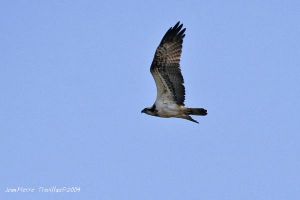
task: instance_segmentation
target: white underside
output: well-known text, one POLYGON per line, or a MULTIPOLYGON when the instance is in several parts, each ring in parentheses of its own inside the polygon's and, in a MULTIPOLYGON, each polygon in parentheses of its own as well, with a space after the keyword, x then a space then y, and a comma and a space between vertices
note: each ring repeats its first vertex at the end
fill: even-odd
POLYGON ((180 117, 184 115, 183 110, 184 110, 184 106, 179 106, 176 104, 164 103, 159 101, 155 103, 156 107, 157 112, 158 110, 158 115, 161 117, 167 117, 165 118, 174 117, 180 117))
POLYGON ((177 117, 182 118, 187 115, 184 114, 185 107, 177 105, 175 101, 174 103, 174 98, 172 93, 167 86, 164 79, 158 71, 156 68, 156 73, 152 74, 155 80, 157 88, 157 95, 155 103, 157 112, 157 114, 161 117, 169 118, 170 117, 177 117))

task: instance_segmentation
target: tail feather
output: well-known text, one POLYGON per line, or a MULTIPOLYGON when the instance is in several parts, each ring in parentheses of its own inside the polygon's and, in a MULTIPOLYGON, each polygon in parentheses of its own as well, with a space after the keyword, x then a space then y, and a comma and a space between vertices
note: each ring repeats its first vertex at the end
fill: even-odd
POLYGON ((187 114, 190 115, 199 115, 203 116, 207 115, 207 110, 203 108, 187 108, 187 114))
POLYGON ((184 117, 183 118, 185 119, 196 123, 200 123, 198 121, 194 120, 191 116, 187 115, 184 117))

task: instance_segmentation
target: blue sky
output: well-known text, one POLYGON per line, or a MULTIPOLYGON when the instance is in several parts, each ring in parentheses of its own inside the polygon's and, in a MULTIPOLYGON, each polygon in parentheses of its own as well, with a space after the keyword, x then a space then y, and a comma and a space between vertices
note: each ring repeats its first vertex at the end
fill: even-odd
POLYGON ((169 1, 21 1, 2 1, 0 8, 1 41, 0 78, 0 130, 1 134, 0 147, 1 164, 0 169, 0 199, 88 199, 111 200, 180 200, 184 199, 195 200, 263 200, 300 199, 300 147, 299 143, 300 83, 300 1, 169 1), (194 117, 201 123, 197 124, 185 120, 156 118, 140 113, 143 108, 152 105, 156 96, 156 89, 149 70, 155 49, 167 29, 175 24, 179 19, 187 29, 181 62, 186 88, 186 105, 193 107, 205 107, 208 111, 208 117, 194 117), (81 188, 80 193, 5 193, 5 188, 24 187, 66 187, 77 186, 81 188))

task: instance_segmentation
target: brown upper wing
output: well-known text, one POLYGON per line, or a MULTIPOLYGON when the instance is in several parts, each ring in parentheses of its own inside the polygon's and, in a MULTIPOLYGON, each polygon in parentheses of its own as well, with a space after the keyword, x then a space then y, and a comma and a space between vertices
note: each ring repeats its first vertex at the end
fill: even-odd
POLYGON ((184 33, 186 29, 182 29, 183 24, 180 25, 179 21, 175 26, 170 28, 166 33, 162 39, 156 51, 150 70, 156 83, 157 89, 157 100, 170 101, 176 102, 176 104, 180 105, 184 105, 185 95, 185 88, 183 84, 184 80, 180 68, 180 60, 182 49, 183 39, 185 35, 184 33))

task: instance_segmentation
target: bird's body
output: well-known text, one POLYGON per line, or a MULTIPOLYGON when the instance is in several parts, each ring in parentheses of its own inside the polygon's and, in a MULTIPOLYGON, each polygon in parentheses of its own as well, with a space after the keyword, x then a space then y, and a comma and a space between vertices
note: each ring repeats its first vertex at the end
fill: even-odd
POLYGON ((167 118, 178 116, 180 116, 181 115, 183 110, 184 110, 184 107, 176 104, 172 104, 166 103, 158 102, 156 103, 155 104, 156 109, 157 113, 157 116, 167 118))
POLYGON ((198 123, 198 122, 189 115, 206 115, 207 111, 202 108, 187 108, 184 106, 185 94, 184 80, 180 68, 180 58, 181 56, 183 39, 185 35, 184 33, 186 29, 182 29, 183 25, 178 22, 174 27, 169 29, 164 36, 162 40, 155 53, 153 61, 151 65, 150 71, 155 81, 157 89, 157 96, 155 102, 151 108, 146 108, 141 112, 154 116, 168 118, 173 117, 186 119, 198 123))

